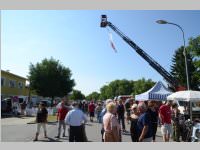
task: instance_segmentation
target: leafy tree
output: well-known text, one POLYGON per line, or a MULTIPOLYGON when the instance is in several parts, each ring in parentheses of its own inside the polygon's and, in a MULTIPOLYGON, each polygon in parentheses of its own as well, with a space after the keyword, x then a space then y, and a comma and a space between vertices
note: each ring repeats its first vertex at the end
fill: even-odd
POLYGON ((145 80, 143 77, 142 79, 137 81, 128 80, 122 79, 124 80, 115 80, 109 83, 111 84, 107 85, 104 85, 100 90, 100 99, 104 99, 104 100, 109 98, 113 98, 120 95, 133 95, 142 93, 146 91, 152 87, 155 83, 151 79, 145 80))
POLYGON ((199 88, 197 89, 200 89, 200 36, 195 37, 197 38, 190 38, 189 40, 189 44, 188 49, 191 53, 191 54, 193 57, 193 61, 196 68, 196 72, 193 73, 194 78, 198 79, 197 80, 197 83, 199 88))
POLYGON ((101 95, 97 92, 93 92, 87 96, 86 99, 89 100, 96 100, 94 101, 99 100, 100 96, 101 95))
POLYGON ((112 81, 109 85, 111 88, 112 95, 116 95, 114 96, 121 95, 130 95, 132 92, 133 88, 133 84, 131 84, 131 82, 127 80, 123 79, 124 80, 118 80, 112 81))
POLYGON ((143 79, 140 79, 136 81, 134 81, 134 90, 132 94, 132 95, 136 96, 134 95, 140 94, 144 92, 145 92, 151 88, 155 85, 155 81, 154 83, 151 79, 145 80, 145 78, 141 78, 143 79))
POLYGON ((85 95, 80 92, 82 91, 77 90, 73 90, 71 95, 70 98, 70 99, 75 100, 81 100, 85 99, 85 95))
POLYGON ((112 94, 112 90, 110 86, 106 85, 104 85, 104 86, 100 88, 100 99, 104 100, 110 98, 114 98, 114 96, 112 94))
MULTIPOLYGON (((184 47, 181 47, 177 50, 176 50, 174 55, 172 59, 171 72, 172 75, 179 81, 180 85, 187 87, 187 81, 185 67, 185 61, 183 53, 184 49, 184 47)), ((195 90, 197 90, 199 85, 198 76, 196 76, 197 67, 194 65, 193 56, 192 56, 190 51, 187 51, 187 55, 188 73, 190 85, 190 89, 195 90)))
POLYGON ((75 84, 73 79, 71 79, 72 74, 69 68, 67 68, 59 63, 59 61, 52 58, 48 59, 44 59, 41 63, 36 63, 38 64, 34 65, 31 63, 29 67, 29 74, 28 79, 29 77, 30 85, 31 89, 35 90, 37 94, 42 96, 45 97, 51 97, 52 99, 53 100, 55 96, 62 97, 66 95, 70 92, 71 92, 73 87, 75 84))

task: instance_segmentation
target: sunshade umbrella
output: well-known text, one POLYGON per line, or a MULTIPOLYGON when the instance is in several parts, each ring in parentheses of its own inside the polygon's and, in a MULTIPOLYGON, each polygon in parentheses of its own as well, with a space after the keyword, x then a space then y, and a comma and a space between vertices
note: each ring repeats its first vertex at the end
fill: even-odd
POLYGON ((194 101, 192 102, 196 101, 200 101, 200 91, 194 91, 191 90, 187 91, 182 91, 176 92, 172 94, 167 97, 167 100, 175 100, 190 101, 194 101))
POLYGON ((187 91, 182 91, 176 92, 172 94, 167 97, 167 100, 175 100, 188 101, 190 104, 190 117, 192 121, 192 107, 191 102, 195 102, 200 101, 200 91, 195 91, 189 90, 187 91))

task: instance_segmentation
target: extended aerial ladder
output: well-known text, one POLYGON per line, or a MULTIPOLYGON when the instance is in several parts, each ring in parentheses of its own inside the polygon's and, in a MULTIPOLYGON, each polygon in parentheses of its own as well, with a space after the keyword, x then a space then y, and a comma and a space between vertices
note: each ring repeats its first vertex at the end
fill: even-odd
POLYGON ((177 91, 177 90, 181 89, 181 87, 176 79, 169 73, 158 63, 144 51, 137 45, 128 37, 123 33, 115 26, 111 23, 112 22, 107 21, 107 17, 106 15, 102 15, 101 18, 101 22, 100 26, 104 28, 108 26, 109 27, 115 31, 120 37, 136 51, 144 60, 148 62, 150 66, 154 68, 165 80, 169 83, 170 87, 177 91))

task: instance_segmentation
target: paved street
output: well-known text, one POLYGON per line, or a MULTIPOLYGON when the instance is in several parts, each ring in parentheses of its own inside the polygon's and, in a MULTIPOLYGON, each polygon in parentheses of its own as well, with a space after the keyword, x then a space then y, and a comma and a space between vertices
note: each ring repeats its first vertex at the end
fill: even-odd
MULTIPOLYGON (((31 142, 33 141, 36 129, 36 124, 26 124, 36 118, 32 117, 30 118, 7 118, 1 119, 1 138, 2 142, 31 142)), ((68 142, 68 134, 67 132, 67 137, 56 139, 55 137, 57 133, 57 124, 55 123, 49 123, 47 127, 48 134, 48 138, 44 139, 42 130, 41 129, 41 134, 39 137, 39 142, 68 142)), ((88 139, 91 142, 101 142, 101 134, 100 132, 101 128, 101 124, 99 124, 95 122, 91 123, 92 122, 88 122, 86 125, 86 131, 88 139)), ((122 138, 123 142, 131 142, 131 138, 129 133, 125 134, 123 134, 122 138)), ((157 141, 159 142, 163 141, 162 140, 160 132, 160 128, 158 128, 157 137, 157 141)), ((130 126, 129 125, 125 125, 127 126, 127 128, 128 130, 130 126)))

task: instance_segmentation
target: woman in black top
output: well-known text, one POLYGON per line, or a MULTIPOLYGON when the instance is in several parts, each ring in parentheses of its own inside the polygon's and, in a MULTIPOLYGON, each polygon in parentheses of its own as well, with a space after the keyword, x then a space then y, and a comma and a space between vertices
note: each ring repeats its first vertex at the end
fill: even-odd
POLYGON ((151 120, 152 124, 153 136, 153 142, 155 142, 156 132, 157 132, 158 120, 158 109, 156 109, 155 105, 155 101, 150 100, 149 102, 148 100, 148 110, 147 111, 150 115, 151 120))
POLYGON ((138 113, 137 104, 133 104, 133 106, 131 108, 132 113, 130 117, 131 124, 130 129, 131 136, 132 142, 138 142, 139 136, 137 125, 138 120, 138 116, 139 118, 138 113))

